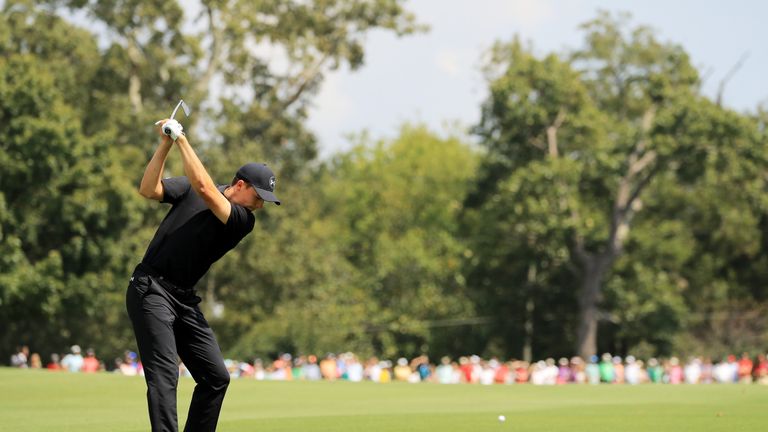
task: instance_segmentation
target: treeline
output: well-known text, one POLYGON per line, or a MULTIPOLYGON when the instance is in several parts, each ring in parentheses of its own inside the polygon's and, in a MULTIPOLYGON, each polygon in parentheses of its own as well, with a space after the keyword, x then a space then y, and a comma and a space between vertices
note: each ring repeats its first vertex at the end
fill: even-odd
MULTIPOLYGON (((316 139, 306 126, 307 110, 326 73, 343 65, 354 69, 364 64, 364 35, 377 28, 406 36, 426 30, 399 0, 201 2, 193 12, 168 1, 5 1, 0 22, 0 353, 7 357, 23 343, 44 355, 75 343, 96 347, 109 359, 134 344, 123 305, 127 280, 167 208, 142 200, 135 189, 157 141, 151 126, 183 95, 197 111, 183 124, 213 177, 224 184, 244 161, 264 160, 276 169, 282 206, 258 212, 255 232, 213 268, 198 286, 206 313, 227 355, 243 358, 280 352, 357 352, 363 355, 476 354, 506 357, 587 356, 600 350, 644 356, 694 352, 711 355, 766 348, 768 260, 766 239, 766 113, 738 113, 701 94, 701 76, 680 46, 658 40, 650 29, 636 26, 625 17, 602 13, 583 26, 584 42, 569 52, 543 55, 516 39, 491 46, 485 62, 488 91, 480 122, 465 136, 438 133, 417 125, 404 125, 393 140, 375 140, 360 134, 351 150, 318 161, 316 139), (280 63, 263 53, 282 52, 280 63)), ((172 155, 165 175, 181 175, 179 160, 172 155)))

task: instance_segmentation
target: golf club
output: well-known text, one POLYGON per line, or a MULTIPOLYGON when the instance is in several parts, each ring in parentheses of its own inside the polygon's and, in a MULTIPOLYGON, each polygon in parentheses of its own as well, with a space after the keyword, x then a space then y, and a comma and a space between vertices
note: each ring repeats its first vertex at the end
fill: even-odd
MULTIPOLYGON (((171 120, 173 120, 180 106, 182 108, 184 112, 187 117, 191 114, 191 110, 187 104, 185 103, 183 99, 181 99, 174 109, 170 117, 171 120)), ((170 135, 171 132, 169 128, 164 127, 162 132, 166 134, 166 135, 170 135)))

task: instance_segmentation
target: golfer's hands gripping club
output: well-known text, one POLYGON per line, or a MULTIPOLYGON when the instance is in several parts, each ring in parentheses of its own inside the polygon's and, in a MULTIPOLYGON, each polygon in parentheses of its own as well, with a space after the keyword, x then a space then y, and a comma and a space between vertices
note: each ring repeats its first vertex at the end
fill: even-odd
POLYGON ((174 119, 168 120, 161 120, 156 123, 161 125, 161 130, 163 134, 169 136, 175 142, 179 137, 183 135, 183 127, 178 121, 174 119))
POLYGON ((164 123, 162 130, 164 134, 170 136, 175 142, 183 133, 183 126, 179 122, 174 119, 172 119, 164 123))

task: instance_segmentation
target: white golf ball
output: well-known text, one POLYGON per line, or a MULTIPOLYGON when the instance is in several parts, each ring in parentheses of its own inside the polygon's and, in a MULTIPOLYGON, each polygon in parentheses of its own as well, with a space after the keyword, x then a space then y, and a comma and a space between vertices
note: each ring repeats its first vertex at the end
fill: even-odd
POLYGON ((499 415, 498 418, 499 422, 504 422, 506 419, 507 418, 503 415, 499 415))

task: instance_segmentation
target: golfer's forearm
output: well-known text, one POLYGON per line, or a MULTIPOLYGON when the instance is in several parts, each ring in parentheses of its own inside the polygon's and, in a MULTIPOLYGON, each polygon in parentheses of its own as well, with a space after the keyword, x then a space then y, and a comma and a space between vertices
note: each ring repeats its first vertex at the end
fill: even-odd
POLYGON ((185 136, 180 136, 176 142, 181 154, 185 173, 188 178, 193 188, 204 200, 208 194, 218 193, 215 184, 191 146, 188 142, 185 136))
POLYGON ((143 175, 139 189, 139 193, 146 198, 154 199, 158 199, 162 198, 162 187, 161 180, 164 168, 164 164, 172 145, 172 141, 164 139, 156 150, 152 158, 148 164, 143 175))

